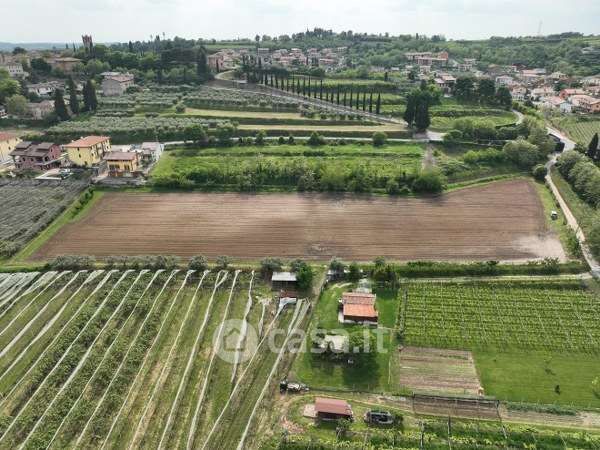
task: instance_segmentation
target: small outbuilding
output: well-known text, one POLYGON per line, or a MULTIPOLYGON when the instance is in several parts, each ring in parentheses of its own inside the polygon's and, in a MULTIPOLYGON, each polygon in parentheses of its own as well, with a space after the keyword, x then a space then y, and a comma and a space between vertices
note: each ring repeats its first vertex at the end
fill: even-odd
POLYGON ((272 285, 272 290, 295 290, 297 286, 297 278, 295 273, 291 272, 273 272, 271 279, 272 285))
POLYGON ((342 317, 341 318, 341 322, 363 323, 371 325, 376 325, 378 321, 378 313, 375 307, 376 297, 374 294, 365 292, 344 292, 340 300, 342 317))
POLYGON ((323 420, 337 420, 344 419, 353 420, 353 412, 349 403, 344 400, 320 397, 316 397, 314 405, 314 408, 317 418, 323 420))

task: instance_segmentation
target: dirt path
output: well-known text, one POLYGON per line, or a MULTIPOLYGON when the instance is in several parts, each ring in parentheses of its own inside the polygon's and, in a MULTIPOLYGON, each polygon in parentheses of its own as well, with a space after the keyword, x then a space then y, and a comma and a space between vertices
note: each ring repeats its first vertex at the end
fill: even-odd
POLYGON ((435 157, 434 154, 434 149, 432 145, 428 144, 426 147, 422 162, 422 169, 430 169, 434 167, 436 163, 435 157))

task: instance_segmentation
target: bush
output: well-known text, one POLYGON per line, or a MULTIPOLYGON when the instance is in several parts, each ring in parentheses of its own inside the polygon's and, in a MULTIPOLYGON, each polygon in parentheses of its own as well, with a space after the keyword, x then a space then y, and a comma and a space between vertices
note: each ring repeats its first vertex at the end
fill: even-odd
POLYGON ((463 139, 463 135, 462 131, 456 129, 452 129, 445 134, 443 138, 443 142, 451 144, 459 142, 463 139))
POLYGON ((282 267, 283 267, 283 263, 280 259, 276 258, 265 258, 260 261, 261 269, 261 274, 265 277, 269 277, 272 273, 277 271, 281 271, 282 267))
POLYGON ((254 141, 255 144, 260 146, 264 145, 264 142, 266 137, 266 133, 264 130, 260 130, 256 133, 254 141))
POLYGON ((223 256, 218 256, 216 259, 216 264, 217 268, 222 269, 227 269, 230 264, 231 260, 228 256, 222 255, 223 256))
POLYGON ((92 256, 69 255, 63 255, 57 257, 50 261, 49 268, 53 270, 77 270, 92 269, 95 264, 95 260, 92 256))
POLYGON ((316 132, 312 132, 310 137, 307 142, 308 145, 313 146, 317 146, 324 145, 326 142, 324 138, 318 133, 316 132))
POLYGON ((508 142, 504 145, 503 150, 509 160, 516 164, 518 166, 524 169, 530 169, 540 161, 542 157, 536 145, 528 142, 522 138, 518 138, 517 140, 508 142))
POLYGON ((532 174, 535 179, 539 181, 544 181, 545 178, 548 172, 546 166, 542 164, 537 164, 532 170, 532 174))
POLYGON ((420 193, 437 193, 441 192, 444 188, 445 184, 445 180, 443 176, 439 171, 432 169, 428 169, 422 171, 417 175, 412 184, 412 191, 420 193))
POLYGON ((329 268, 334 271, 344 272, 342 271, 344 271, 346 267, 344 263, 343 262, 339 260, 334 258, 330 263, 329 268))
POLYGON ((384 132, 374 132, 372 136, 372 141, 374 146, 382 146, 386 144, 387 140, 387 134, 384 132))
POLYGON ((189 270, 203 271, 207 269, 208 267, 208 262, 206 258, 204 256, 198 255, 199 256, 194 256, 189 260, 188 267, 189 270))
POLYGON ((386 188, 386 192, 390 195, 398 195, 400 191, 400 187, 398 182, 397 181, 392 179, 387 182, 386 188))
POLYGON ((175 111, 180 114, 185 112, 185 105, 181 103, 178 103, 175 107, 175 111))
POLYGON ((354 282, 359 280, 361 276, 361 270, 357 262, 352 262, 349 266, 349 272, 348 277, 350 281, 354 281, 354 282))

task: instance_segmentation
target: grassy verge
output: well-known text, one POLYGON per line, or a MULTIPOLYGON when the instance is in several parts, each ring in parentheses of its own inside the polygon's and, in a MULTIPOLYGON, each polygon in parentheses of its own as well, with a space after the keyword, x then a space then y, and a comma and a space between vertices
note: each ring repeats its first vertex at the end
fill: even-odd
POLYGON ((583 408, 600 407, 600 397, 592 388, 591 382, 600 375, 600 361, 596 358, 583 354, 570 354, 531 352, 514 352, 504 353, 481 351, 475 351, 474 355, 477 368, 482 384, 487 395, 492 395, 502 400, 517 402, 555 404, 583 408))

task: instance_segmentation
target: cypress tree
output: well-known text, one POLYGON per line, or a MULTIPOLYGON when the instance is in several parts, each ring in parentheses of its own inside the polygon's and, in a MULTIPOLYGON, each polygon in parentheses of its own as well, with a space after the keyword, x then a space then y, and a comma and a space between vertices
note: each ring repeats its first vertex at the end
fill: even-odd
POLYGON ((312 91, 311 90, 311 79, 309 76, 308 81, 308 96, 310 99, 312 91))
POLYGON ((362 104, 362 108, 363 112, 366 111, 366 91, 364 91, 363 94, 362 104))
POLYGON ((381 96, 379 92, 378 95, 376 105, 376 114, 380 115, 381 101, 381 96))
POLYGON ((343 100, 343 106, 347 106, 347 95, 346 91, 344 91, 343 100))
POLYGON ((357 92, 356 97, 356 108, 357 110, 360 109, 360 94, 361 93, 357 92))
POLYGON ((590 142, 588 146, 587 156, 593 160, 599 159, 599 155, 600 151, 598 149, 599 140, 599 136, 598 133, 595 133, 590 142))
POLYGON ((72 77, 73 76, 69 76, 68 81, 70 108, 73 114, 78 114, 80 111, 78 98, 77 97, 76 86, 72 77))
POLYGON ((306 78, 303 78, 302 91, 302 96, 306 96, 306 78))
POLYGON ((429 106, 427 101, 418 101, 416 108, 415 121, 415 125, 418 131, 422 132, 426 131, 430 124, 429 106))
POLYGON ((337 99, 336 101, 337 105, 340 105, 340 88, 338 84, 337 89, 337 99))
POLYGON ((417 103, 417 99, 415 93, 410 93, 407 97, 407 102, 405 111, 403 117, 409 126, 413 126, 412 125, 415 119, 417 103))
POLYGON ((200 81, 206 81, 208 78, 209 70, 206 52, 205 48, 201 46, 197 53, 196 60, 196 67, 197 75, 200 81))
POLYGON ((369 113, 372 113, 373 111, 373 93, 371 90, 369 100, 369 113))
POLYGON ((352 87, 350 87, 349 104, 350 108, 354 107, 353 106, 353 92, 352 87))
POLYGON ((286 80, 286 92, 289 92, 290 88, 290 80, 289 75, 286 80))
POLYGON ((56 89, 54 97, 54 109, 57 116, 61 121, 69 120, 70 117, 64 101, 63 93, 61 89, 56 89))
POLYGON ((323 79, 321 79, 320 82, 320 94, 319 99, 322 100, 323 100, 323 79))

